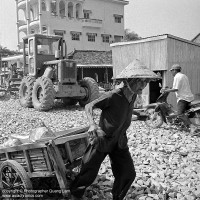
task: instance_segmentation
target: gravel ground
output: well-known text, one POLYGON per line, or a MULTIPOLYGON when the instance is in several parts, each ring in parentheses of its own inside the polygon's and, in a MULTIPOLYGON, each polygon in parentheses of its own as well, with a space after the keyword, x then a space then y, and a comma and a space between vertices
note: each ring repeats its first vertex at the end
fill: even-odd
MULTIPOLYGON (((139 200, 151 200, 155 199, 160 200, 176 200, 191 200, 200 199, 200 138, 196 137, 191 137, 187 132, 183 132, 173 129, 168 129, 164 126, 158 129, 150 129, 145 126, 144 122, 133 121, 127 132, 129 140, 129 146, 132 157, 134 161, 137 176, 128 193, 126 199, 139 200)), ((55 108, 48 112, 39 112, 32 109, 26 109, 21 107, 17 99, 12 99, 0 97, 0 144, 7 140, 10 134, 14 134, 27 135, 31 129, 36 128, 38 125, 35 119, 41 119, 51 130, 56 131, 64 130, 70 128, 84 126, 88 124, 84 109, 78 106, 68 107, 63 108, 61 103, 57 101, 55 108)), ((108 157, 107 157, 102 165, 97 178, 92 185, 87 190, 84 199, 105 199, 107 200, 112 199, 111 194, 111 188, 114 180, 111 169, 108 157)), ((95 114, 97 120, 100 112, 96 110, 95 114)))

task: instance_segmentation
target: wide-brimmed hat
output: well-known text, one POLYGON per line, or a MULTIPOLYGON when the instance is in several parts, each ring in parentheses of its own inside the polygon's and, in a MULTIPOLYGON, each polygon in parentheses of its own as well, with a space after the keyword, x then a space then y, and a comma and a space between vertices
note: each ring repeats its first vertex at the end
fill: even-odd
POLYGON ((175 64, 173 65, 172 65, 171 69, 168 71, 177 70, 177 69, 181 70, 181 66, 179 64, 175 64))
POLYGON ((135 59, 119 74, 114 78, 117 79, 128 79, 137 78, 154 79, 160 79, 161 77, 159 76, 151 70, 147 68, 147 66, 143 64, 140 60, 136 59, 135 59))

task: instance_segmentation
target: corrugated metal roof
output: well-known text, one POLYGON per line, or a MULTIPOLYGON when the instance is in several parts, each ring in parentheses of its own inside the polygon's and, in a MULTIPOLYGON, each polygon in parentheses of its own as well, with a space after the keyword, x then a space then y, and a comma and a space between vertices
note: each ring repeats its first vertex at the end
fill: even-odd
POLYGON ((172 38, 176 40, 177 40, 190 44, 197 46, 200 46, 200 44, 187 40, 183 38, 178 37, 173 35, 168 34, 164 34, 162 35, 153 36, 149 37, 143 38, 139 40, 132 41, 122 42, 113 43, 110 45, 111 47, 120 46, 132 44, 142 43, 155 41, 158 40, 162 40, 168 38, 172 38))
POLYGON ((199 36, 200 38, 200 33, 198 34, 190 41, 195 42, 195 41, 199 36))
POLYGON ((77 67, 80 68, 111 68, 114 66, 107 64, 89 64, 83 65, 81 64, 77 64, 77 67))

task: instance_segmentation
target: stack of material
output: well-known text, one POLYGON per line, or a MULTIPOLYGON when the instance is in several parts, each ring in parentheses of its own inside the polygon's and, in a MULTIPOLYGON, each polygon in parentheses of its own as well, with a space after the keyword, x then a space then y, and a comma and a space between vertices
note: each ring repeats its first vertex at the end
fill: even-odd
POLYGON ((46 127, 43 122, 42 126, 31 130, 29 134, 30 135, 20 135, 14 134, 9 136, 8 140, 6 141, 1 145, 0 144, 0 148, 3 148, 17 146, 22 144, 26 144, 35 142, 41 139, 47 138, 51 137, 49 138, 55 137, 55 134, 47 127, 46 127))

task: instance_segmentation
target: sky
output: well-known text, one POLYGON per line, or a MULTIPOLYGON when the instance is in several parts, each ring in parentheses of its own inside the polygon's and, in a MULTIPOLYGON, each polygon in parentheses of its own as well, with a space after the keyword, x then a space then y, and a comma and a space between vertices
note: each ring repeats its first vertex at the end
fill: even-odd
MULTIPOLYGON (((134 31, 136 33, 141 37, 149 37, 164 34, 169 34, 189 40, 193 39, 196 35, 200 33, 200 0, 129 0, 129 4, 125 6, 125 14, 124 18, 125 22, 125 28, 130 29, 130 31, 134 31)), ((13 50, 17 50, 17 37, 16 14, 16 4, 15 0, 0 0, 0 45, 9 49, 13 50)))
POLYGON ((200 0, 130 0, 129 5, 125 6, 125 27, 135 32, 142 37, 147 37, 159 35, 164 34, 169 34, 189 40, 192 40, 196 35, 200 33, 200 0))

